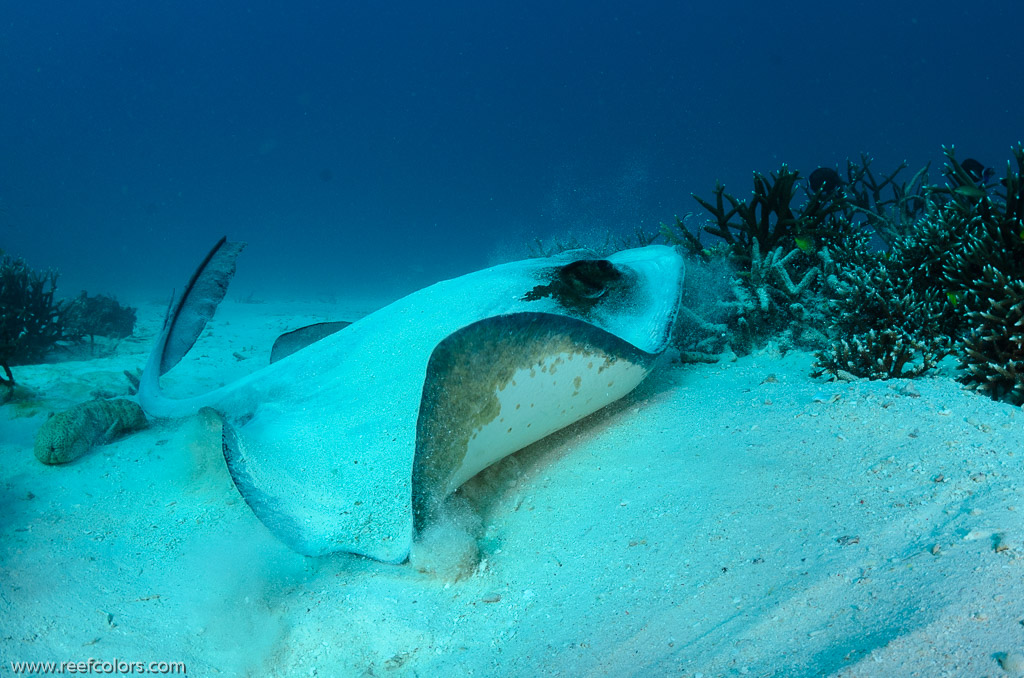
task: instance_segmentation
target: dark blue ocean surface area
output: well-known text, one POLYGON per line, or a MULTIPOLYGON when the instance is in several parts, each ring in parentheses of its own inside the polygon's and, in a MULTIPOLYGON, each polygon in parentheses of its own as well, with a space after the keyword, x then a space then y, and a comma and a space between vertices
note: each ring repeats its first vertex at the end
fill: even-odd
POLYGON ((937 180, 943 143, 1000 169, 1021 136, 1024 4, 1013 2, 682 2, 337 2, 51 1, 6 3, 0 15, 0 248, 40 268, 60 268, 62 294, 110 292, 131 299, 165 297, 221 234, 250 242, 233 294, 401 293, 523 253, 525 242, 574 234, 584 238, 648 228, 698 208, 689 194, 708 195, 718 179, 740 197, 749 191, 751 171, 773 172, 784 162, 804 173, 870 152, 879 169, 932 162, 937 180))

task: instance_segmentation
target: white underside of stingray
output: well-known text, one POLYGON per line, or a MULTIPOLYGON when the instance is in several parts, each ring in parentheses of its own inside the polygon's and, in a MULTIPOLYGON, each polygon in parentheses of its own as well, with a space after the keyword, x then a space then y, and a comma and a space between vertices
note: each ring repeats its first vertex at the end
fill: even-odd
POLYGON ((345 550, 393 563, 406 560, 415 533, 446 496, 482 469, 622 397, 640 383, 669 342, 683 276, 682 259, 671 247, 655 246, 621 252, 599 261, 566 255, 508 263, 437 284, 410 295, 234 383, 195 398, 174 401, 161 395, 158 379, 186 353, 221 300, 241 246, 221 241, 204 263, 171 313, 140 383, 140 404, 153 417, 182 417, 209 406, 223 416, 225 456, 236 486, 264 524, 294 549, 309 556, 345 550))
POLYGON ((453 472, 445 488, 446 493, 453 492, 466 481, 495 462, 609 403, 621 398, 638 385, 648 373, 644 366, 625 360, 609 364, 603 357, 583 350, 553 354, 542 358, 539 363, 516 370, 509 383, 493 392, 499 406, 499 414, 487 423, 473 428, 462 463, 453 472))

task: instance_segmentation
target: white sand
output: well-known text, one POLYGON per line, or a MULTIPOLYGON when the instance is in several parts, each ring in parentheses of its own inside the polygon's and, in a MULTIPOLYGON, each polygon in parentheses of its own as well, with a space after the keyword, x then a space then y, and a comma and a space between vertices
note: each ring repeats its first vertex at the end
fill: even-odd
MULTIPOLYGON (((190 675, 310 676, 581 675, 638 676, 1001 676, 1000 653, 1024 653, 1024 413, 966 391, 950 378, 833 384, 809 378, 811 356, 770 352, 716 365, 666 365, 627 399, 513 457, 471 482, 464 493, 482 520, 481 562, 473 575, 459 581, 350 556, 305 559, 272 538, 237 494, 223 465, 217 429, 200 419, 159 423, 63 467, 45 467, 32 456, 32 438, 48 412, 85 400, 93 390, 124 392, 123 370, 142 366, 163 310, 149 305, 140 311, 140 338, 123 342, 110 358, 18 368, 15 375, 40 397, 0 408, 0 674, 9 676, 11 660, 185 661, 190 675)), ((279 332, 323 319, 350 319, 373 306, 225 304, 198 347, 164 380, 179 392, 209 388, 265 364, 272 340, 279 332)))

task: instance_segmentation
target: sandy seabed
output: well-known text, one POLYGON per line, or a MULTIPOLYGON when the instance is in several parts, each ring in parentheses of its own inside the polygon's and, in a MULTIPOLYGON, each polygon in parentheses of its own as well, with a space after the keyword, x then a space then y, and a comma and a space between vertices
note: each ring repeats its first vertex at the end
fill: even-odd
MULTIPOLYGON (((18 368, 15 376, 34 393, 0 411, 0 675, 12 675, 11 661, 182 661, 194 676, 778 676, 909 677, 1015 675, 1024 647, 1024 412, 963 389, 949 374, 912 381, 831 383, 810 377, 811 355, 773 350, 712 365, 664 364, 628 398, 504 461, 463 488, 467 501, 482 521, 478 562, 461 578, 344 555, 308 559, 290 551, 267 532, 235 490, 221 456, 218 428, 202 417, 154 424, 63 467, 45 467, 32 456, 33 435, 49 413, 91 398, 128 392, 122 371, 143 366, 164 309, 142 306, 138 332, 107 357, 18 368)), ((172 390, 201 392, 265 365, 275 335, 312 322, 352 318, 372 310, 373 304, 246 304, 226 302, 192 353, 164 379, 172 390)))

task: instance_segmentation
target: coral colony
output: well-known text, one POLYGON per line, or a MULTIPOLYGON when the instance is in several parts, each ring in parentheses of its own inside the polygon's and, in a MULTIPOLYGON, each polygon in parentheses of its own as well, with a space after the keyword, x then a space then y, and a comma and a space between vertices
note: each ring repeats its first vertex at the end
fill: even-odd
POLYGON ((131 335, 135 322, 135 309, 123 307, 111 297, 100 295, 91 297, 84 292, 73 301, 55 301, 58 273, 51 270, 41 272, 31 269, 24 260, 7 256, 0 250, 0 381, 0 403, 5 402, 13 396, 15 382, 11 366, 41 362, 63 345, 81 342, 87 336, 92 340, 96 336, 123 338, 131 335))
POLYGON ((63 325, 60 315, 60 304, 53 301, 56 288, 57 273, 53 271, 39 273, 29 268, 23 260, 11 258, 0 251, 0 367, 4 371, 0 378, 0 402, 5 402, 13 392, 14 379, 10 366, 40 361, 54 348, 63 335, 63 325))
POLYGON ((729 261, 733 270, 726 298, 700 308, 683 308, 678 336, 684 359, 709 360, 727 348, 742 353, 767 340, 817 350, 816 376, 827 374, 837 379, 915 377, 930 371, 945 355, 959 358, 962 382, 997 399, 1020 405, 1024 399, 1024 146, 1017 144, 1002 179, 975 159, 957 160, 953 148, 945 149, 944 183, 930 184, 927 166, 902 183, 898 178, 907 165, 879 178, 872 172, 870 158, 848 163, 845 178, 829 168, 812 172, 803 204, 794 208, 799 175, 786 167, 768 177, 755 173, 753 195, 745 202, 716 185, 713 201, 694 196, 715 220, 695 233, 681 219, 661 229, 665 240, 683 246, 707 268, 729 261), (716 245, 704 245, 700 232, 718 237, 716 245))

